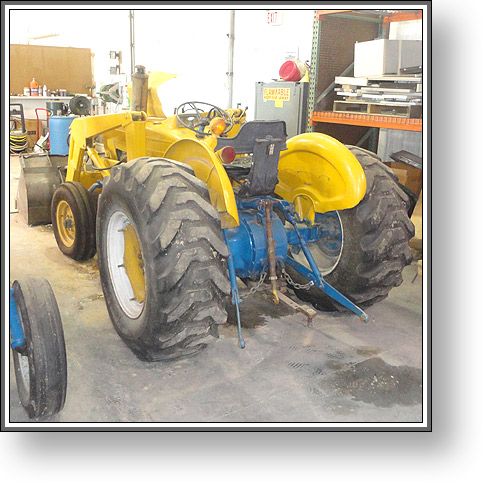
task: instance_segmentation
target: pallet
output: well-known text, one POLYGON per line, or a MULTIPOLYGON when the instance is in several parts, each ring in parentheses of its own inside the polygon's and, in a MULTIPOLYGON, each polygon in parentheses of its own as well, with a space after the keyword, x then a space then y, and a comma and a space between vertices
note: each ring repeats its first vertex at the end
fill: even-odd
POLYGON ((339 101, 334 101, 333 112, 353 114, 365 114, 382 115, 407 118, 422 118, 422 106, 417 104, 404 103, 400 102, 395 103, 391 103, 359 101, 339 101))

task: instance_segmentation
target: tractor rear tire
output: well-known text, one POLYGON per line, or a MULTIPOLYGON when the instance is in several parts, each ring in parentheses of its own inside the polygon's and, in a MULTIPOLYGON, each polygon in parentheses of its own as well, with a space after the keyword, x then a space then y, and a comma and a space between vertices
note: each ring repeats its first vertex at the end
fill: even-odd
POLYGON ((105 179, 102 193, 99 199, 97 223, 98 257, 102 286, 108 311, 116 331, 140 359, 149 361, 170 360, 191 355, 203 349, 218 336, 217 325, 227 322, 226 299, 230 292, 226 261, 228 250, 223 239, 218 214, 211 204, 206 185, 194 176, 192 169, 187 165, 165 159, 143 157, 112 169, 110 178, 105 179), (143 288, 139 288, 134 276, 129 273, 127 259, 128 239, 126 232, 118 233, 114 223, 121 217, 126 229, 133 225, 137 239, 143 288), (130 293, 134 297, 126 298, 119 288, 130 293))
POLYGON ((57 188, 52 197, 51 210, 53 232, 59 248, 64 254, 78 261, 84 261, 93 257, 96 252, 96 235, 95 231, 96 221, 96 196, 91 195, 80 182, 64 182, 57 188), (68 222, 67 228, 64 221, 68 222))
MULTIPOLYGON (((337 267, 323 278, 355 303, 363 308, 385 299, 392 288, 402 283, 402 269, 412 262, 412 254, 408 242, 414 235, 414 226, 408 215, 410 200, 398 184, 397 178, 389 167, 382 163, 375 154, 353 146, 348 146, 363 168, 366 176, 367 188, 364 199, 354 208, 338 212, 340 217, 343 230, 343 246, 337 267)), ((348 311, 334 302, 319 289, 313 287, 308 290, 295 290, 296 294, 301 300, 312 303, 315 308, 324 311, 348 311)), ((296 282, 306 282, 290 267, 288 272, 296 282)))
POLYGON ((13 283, 13 292, 26 342, 25 347, 21 350, 12 350, 17 387, 21 403, 30 418, 36 418, 47 417, 55 414, 63 408, 65 402, 67 385, 67 364, 63 328, 57 303, 51 287, 47 280, 40 278, 28 278, 13 283))

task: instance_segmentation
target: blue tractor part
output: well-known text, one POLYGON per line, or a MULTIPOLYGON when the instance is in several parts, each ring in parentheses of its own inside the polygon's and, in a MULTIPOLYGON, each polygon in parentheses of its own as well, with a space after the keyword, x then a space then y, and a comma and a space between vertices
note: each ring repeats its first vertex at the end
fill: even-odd
POLYGON ((25 347, 26 341, 23 327, 22 326, 16 301, 14 294, 14 290, 11 286, 10 290, 9 305, 9 318, 10 340, 10 344, 12 349, 16 351, 25 347))
MULTIPOLYGON (((256 281, 268 267, 268 246, 265 225, 264 198, 245 201, 239 201, 239 208, 240 226, 225 231, 225 236, 228 246, 233 257, 236 275, 241 278, 248 278, 256 281)), ((278 215, 273 214, 271 219, 275 245, 275 252, 277 258, 287 257, 289 242, 284 226, 278 215)))
POLYGON ((245 347, 241 326, 240 307, 241 300, 238 287, 237 278, 245 280, 258 280, 269 272, 274 302, 277 276, 277 269, 285 273, 285 265, 292 267, 309 284, 318 287, 330 298, 356 315, 364 322, 368 322, 368 316, 364 311, 340 292, 325 281, 309 248, 309 243, 320 243, 333 254, 337 255, 342 246, 342 230, 334 223, 336 219, 327 219, 322 215, 317 217, 314 225, 300 219, 289 202, 269 196, 262 196, 237 200, 240 220, 240 227, 224 230, 224 237, 229 250, 228 269, 232 294, 232 302, 236 309, 238 337, 241 349, 245 347), (306 265, 294 259, 292 252, 297 256, 302 251, 306 265), (272 238, 268 239, 268 228, 272 238))

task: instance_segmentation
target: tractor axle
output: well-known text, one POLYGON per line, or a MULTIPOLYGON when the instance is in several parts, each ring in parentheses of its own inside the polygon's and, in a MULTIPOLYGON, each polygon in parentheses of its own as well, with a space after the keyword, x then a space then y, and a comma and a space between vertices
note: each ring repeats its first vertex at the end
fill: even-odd
POLYGON ((272 288, 273 302, 278 303, 277 264, 283 271, 285 265, 292 267, 299 275, 320 289, 330 298, 358 316, 367 323, 368 315, 340 292, 325 281, 308 246, 309 243, 315 243, 324 238, 326 233, 317 225, 301 220, 295 212, 291 204, 283 200, 267 196, 237 200, 240 222, 239 227, 224 230, 224 237, 229 250, 228 267, 232 293, 232 301, 236 308, 239 342, 243 349, 245 345, 241 328, 239 305, 241 301, 236 278, 256 280, 268 271, 272 288), (289 248, 302 251, 309 267, 297 262, 289 253, 289 248))

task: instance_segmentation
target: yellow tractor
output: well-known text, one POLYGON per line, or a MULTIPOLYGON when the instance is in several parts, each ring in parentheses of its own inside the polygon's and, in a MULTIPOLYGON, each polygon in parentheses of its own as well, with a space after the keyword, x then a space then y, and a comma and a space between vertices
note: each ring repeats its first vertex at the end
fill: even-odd
POLYGON ((388 167, 369 151, 347 146, 324 134, 306 133, 287 139, 284 121, 247 121, 243 109, 225 110, 215 105, 194 101, 181 104, 172 116, 164 116, 156 89, 164 76, 146 73, 140 66, 132 77, 131 111, 108 115, 77 118, 72 123, 65 181, 53 192, 51 210, 54 234, 61 252, 76 260, 87 260, 97 253, 105 301, 116 331, 139 357, 148 360, 163 360, 189 355, 201 349, 218 334, 217 327, 227 321, 227 307, 236 310, 239 343, 245 346, 241 331, 239 278, 247 287, 269 286, 273 302, 278 303, 283 282, 302 300, 320 310, 353 312, 366 322, 364 308, 386 297, 391 288, 402 283, 402 270, 411 260, 409 241, 415 231, 408 215, 409 200, 388 167))

